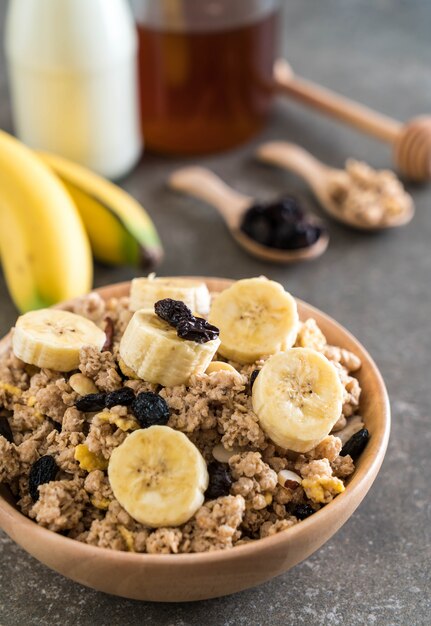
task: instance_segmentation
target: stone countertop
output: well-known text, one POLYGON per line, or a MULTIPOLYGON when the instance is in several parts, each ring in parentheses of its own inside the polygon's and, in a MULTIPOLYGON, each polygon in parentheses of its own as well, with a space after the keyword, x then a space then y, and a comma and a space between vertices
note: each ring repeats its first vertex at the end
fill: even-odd
MULTIPOLYGON (((214 209, 171 193, 164 186, 167 174, 185 161, 164 159, 146 155, 138 167, 122 184, 147 207, 163 237, 167 256, 158 270, 160 274, 202 274, 236 278, 264 274, 283 283, 290 291, 335 317, 359 338, 374 356, 387 383, 393 411, 393 428, 387 456, 376 482, 358 511, 323 548, 291 571, 255 589, 224 598, 190 604, 161 605, 124 600, 92 591, 49 571, 0 533, 0 623, 5 626, 26 624, 193 625, 287 624, 310 625, 429 625, 431 606, 429 583, 431 507, 429 486, 431 435, 431 410, 428 396, 431 343, 430 321, 431 313, 431 187, 411 188, 418 209, 414 221, 404 229, 376 236, 365 235, 329 222, 331 241, 328 251, 319 261, 286 269, 264 264, 245 255, 230 238, 214 209)), ((289 0, 286 4, 283 45, 294 70, 402 120, 429 111, 431 87, 429 26, 431 22, 431 4, 426 0, 351 0, 345 3, 334 0, 289 0)), ((348 156, 364 159, 377 168, 391 165, 388 147, 288 102, 279 102, 265 131, 253 143, 230 152, 201 160, 239 189, 253 196, 268 197, 288 190, 301 196, 316 213, 320 211, 301 180, 253 162, 253 149, 264 139, 284 137, 298 142, 332 165, 340 167, 348 156)), ((5 333, 17 316, 0 275, 0 332, 5 333)), ((4 61, 0 56, 0 127, 11 130, 4 61)), ((131 278, 135 272, 124 268, 112 269, 97 267, 96 286, 131 278)), ((0 26, 2 31, 5 4, 0 5, 0 26)))

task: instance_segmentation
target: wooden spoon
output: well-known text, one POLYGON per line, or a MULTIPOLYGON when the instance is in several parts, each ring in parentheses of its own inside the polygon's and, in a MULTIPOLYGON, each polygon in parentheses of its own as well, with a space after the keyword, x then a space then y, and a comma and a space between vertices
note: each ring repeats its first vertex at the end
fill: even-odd
POLYGON ((245 213, 254 202, 252 197, 239 193, 225 184, 221 179, 208 169, 196 166, 183 168, 176 171, 170 176, 168 183, 171 188, 207 202, 216 208, 223 218, 230 232, 236 241, 250 254, 265 261, 286 264, 313 259, 319 256, 326 250, 329 239, 328 235, 324 231, 315 243, 308 247, 295 250, 285 250, 269 247, 258 243, 243 232, 240 227, 245 213))
POLYGON ((404 124, 354 101, 348 99, 333 92, 328 89, 296 76, 285 59, 277 59, 274 68, 274 79, 276 90, 280 93, 293 98, 375 137, 388 143, 392 144, 395 163, 401 173, 409 179, 417 181, 427 181, 431 179, 431 116, 420 116, 412 119, 404 124))
POLYGON ((354 214, 344 213, 341 208, 331 197, 329 191, 331 181, 334 175, 342 176, 347 174, 342 170, 336 169, 325 165, 301 147, 291 143, 280 141, 274 141, 261 145, 257 152, 258 158, 263 161, 293 172, 301 177, 307 182, 325 211, 333 218, 340 222, 361 230, 376 231, 405 225, 411 220, 414 214, 414 207, 412 202, 408 210, 403 212, 387 221, 375 224, 368 224, 354 214))

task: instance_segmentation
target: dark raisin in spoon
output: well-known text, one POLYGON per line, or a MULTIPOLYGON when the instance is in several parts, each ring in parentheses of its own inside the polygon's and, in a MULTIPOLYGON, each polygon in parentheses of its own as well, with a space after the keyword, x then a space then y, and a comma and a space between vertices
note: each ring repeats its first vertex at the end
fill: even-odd
POLYGON ((245 212, 241 226, 241 230, 256 242, 269 247, 285 250, 295 250, 308 247, 316 243, 323 233, 323 229, 307 218, 297 199, 288 196, 275 202, 269 203, 256 203, 245 212))

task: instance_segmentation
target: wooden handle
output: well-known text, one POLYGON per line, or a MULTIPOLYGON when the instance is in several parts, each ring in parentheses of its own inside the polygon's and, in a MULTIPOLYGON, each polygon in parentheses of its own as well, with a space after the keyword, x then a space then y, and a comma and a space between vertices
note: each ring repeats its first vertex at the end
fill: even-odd
POLYGON ((239 224, 240 218, 246 207, 252 205, 253 199, 234 190, 224 183, 221 179, 208 169, 196 166, 182 168, 174 172, 169 179, 169 186, 174 189, 195 197, 208 203, 217 208, 224 218, 230 228, 237 228, 239 224))
POLYGON ((274 67, 274 78, 278 92, 294 98, 353 126, 384 141, 392 143, 397 141, 404 127, 401 123, 360 104, 334 93, 327 89, 295 76, 287 62, 283 59, 278 59, 274 67))
POLYGON ((319 161, 307 151, 298 145, 282 141, 272 141, 261 145, 257 150, 256 155, 261 161, 274 165, 293 172, 306 180, 312 186, 322 181, 325 181, 331 169, 319 161))

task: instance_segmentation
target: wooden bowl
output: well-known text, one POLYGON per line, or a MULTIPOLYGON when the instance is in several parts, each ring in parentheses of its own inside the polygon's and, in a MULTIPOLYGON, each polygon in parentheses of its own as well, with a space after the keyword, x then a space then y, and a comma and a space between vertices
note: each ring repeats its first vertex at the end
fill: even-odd
MULTIPOLYGON (((372 437, 357 463, 357 468, 345 491, 311 517, 276 535, 228 550, 193 554, 155 555, 124 552, 91 546, 62 536, 43 528, 19 512, 7 487, 0 488, 0 526, 12 539, 34 557, 54 570, 75 581, 101 591, 133 599, 170 602, 199 600, 231 594, 259 584, 286 571, 310 555, 326 542, 349 518, 368 492, 380 468, 387 446, 390 428, 390 411, 388 397, 383 380, 373 360, 357 340, 336 322, 308 304, 298 301, 301 320, 313 316, 331 343, 352 351, 360 357, 363 364, 358 376, 362 388, 361 413, 372 437)), ((98 289, 98 293, 105 298, 128 295, 129 282, 98 289)), ((228 287, 232 281, 209 278, 205 281, 211 291, 218 292, 228 287)), ((8 336, 0 342, 0 349, 4 349, 8 341, 8 336)))

